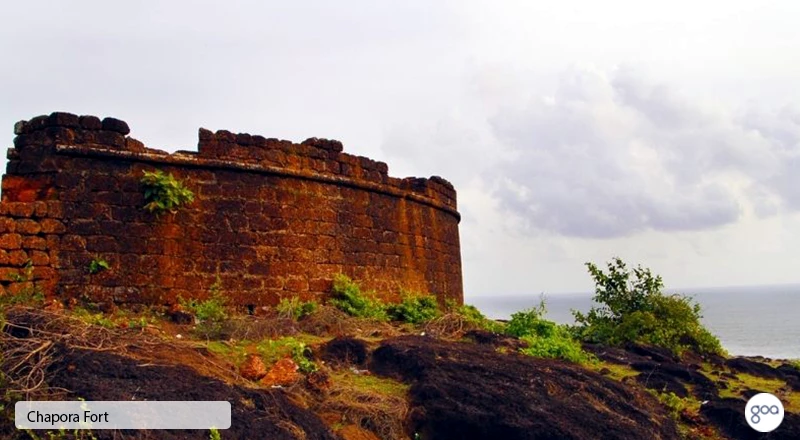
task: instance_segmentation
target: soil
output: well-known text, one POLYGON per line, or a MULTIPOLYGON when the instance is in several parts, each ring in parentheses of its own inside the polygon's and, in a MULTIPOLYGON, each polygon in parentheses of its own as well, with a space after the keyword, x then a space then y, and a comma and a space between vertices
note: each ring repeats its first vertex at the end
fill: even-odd
POLYGON ((491 346, 462 342, 450 342, 417 336, 405 336, 384 341, 373 354, 370 369, 375 373, 410 382, 413 408, 410 418, 411 430, 426 438, 489 439, 678 439, 679 435, 674 422, 654 398, 646 393, 569 363, 510 354, 500 354, 491 346))

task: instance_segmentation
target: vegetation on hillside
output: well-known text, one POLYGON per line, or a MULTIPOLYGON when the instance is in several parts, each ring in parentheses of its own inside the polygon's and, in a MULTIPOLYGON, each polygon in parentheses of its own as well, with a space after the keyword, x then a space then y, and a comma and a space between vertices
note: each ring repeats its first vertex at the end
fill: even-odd
MULTIPOLYGON (((725 355, 717 339, 700 324, 700 307, 690 297, 663 294, 663 280, 641 266, 631 269, 620 259, 613 259, 604 270, 591 263, 586 264, 596 285, 595 304, 586 314, 575 312, 577 325, 563 325, 547 320, 545 302, 512 314, 508 322, 489 319, 475 307, 437 299, 424 293, 404 292, 397 303, 388 303, 343 274, 336 276, 330 298, 325 303, 284 297, 275 307, 258 308, 259 316, 245 314, 229 305, 219 282, 212 285, 204 299, 181 299, 179 310, 193 318, 183 325, 171 322, 171 311, 156 308, 133 311, 122 309, 103 312, 93 304, 70 305, 70 309, 42 312, 42 297, 32 290, 0 297, 0 327, 5 327, 4 314, 11 309, 16 316, 30 314, 37 320, 48 319, 55 323, 51 333, 61 339, 55 344, 33 337, 10 341, 8 330, 0 334, 0 387, 13 391, 0 396, 0 416, 10 417, 14 401, 29 395, 46 396, 48 366, 59 361, 52 348, 58 344, 81 344, 91 347, 90 341, 101 341, 103 351, 131 344, 156 348, 204 374, 249 387, 271 387, 255 379, 244 379, 241 367, 256 356, 267 371, 280 363, 294 365, 300 381, 282 385, 303 407, 329 418, 332 430, 365 429, 385 438, 402 438, 411 406, 409 384, 390 376, 374 376, 366 359, 383 341, 403 335, 425 335, 422 339, 477 344, 500 340, 490 349, 502 356, 515 353, 537 358, 563 359, 568 367, 594 371, 630 386, 647 388, 675 419, 687 438, 719 439, 721 433, 699 422, 704 398, 693 382, 674 389, 655 385, 656 374, 635 369, 653 360, 632 365, 609 360, 606 346, 626 347, 631 343, 668 349, 676 354, 725 355), (343 335, 366 346, 365 352, 345 351, 330 359, 329 344, 343 335), (35 356, 26 356, 41 347, 35 356)), ((788 411, 797 411, 800 399, 787 380, 743 374, 711 362, 707 356, 694 374, 706 376, 713 384, 725 380, 728 388, 720 388, 720 397, 740 397, 752 389, 767 390, 785 397, 788 411)))
POLYGON ((701 324, 701 306, 689 297, 677 294, 669 295, 663 293, 664 285, 661 276, 654 276, 649 269, 639 266, 630 270, 620 258, 616 258, 607 264, 606 272, 591 262, 586 264, 596 286, 593 300, 597 305, 584 314, 578 311, 573 311, 577 323, 575 334, 584 341, 614 345, 629 343, 642 343, 666 348, 678 354, 687 350, 703 354, 722 354, 723 350, 719 340, 701 324))

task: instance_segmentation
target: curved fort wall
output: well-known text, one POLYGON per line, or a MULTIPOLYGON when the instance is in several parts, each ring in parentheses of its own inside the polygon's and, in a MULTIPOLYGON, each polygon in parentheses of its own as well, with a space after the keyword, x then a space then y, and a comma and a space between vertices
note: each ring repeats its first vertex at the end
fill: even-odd
POLYGON ((7 172, 3 177, 0 219, 0 294, 39 291, 64 298, 84 297, 96 302, 171 303, 178 297, 204 297, 218 278, 223 292, 239 305, 275 304, 280 297, 292 295, 311 298, 329 293, 333 275, 343 272, 389 300, 396 299, 402 289, 434 293, 440 298, 462 299, 461 266, 455 189, 440 177, 399 179, 389 176, 387 164, 344 153, 339 141, 311 138, 299 144, 252 135, 199 129, 198 152, 181 151, 170 154, 149 148, 129 136, 128 124, 117 119, 57 113, 16 123, 14 148, 9 149, 7 172), (195 201, 172 214, 156 215, 143 210, 142 172, 156 170, 171 173, 195 193, 195 201), (95 257, 107 261, 111 269, 91 275, 87 268, 95 257))

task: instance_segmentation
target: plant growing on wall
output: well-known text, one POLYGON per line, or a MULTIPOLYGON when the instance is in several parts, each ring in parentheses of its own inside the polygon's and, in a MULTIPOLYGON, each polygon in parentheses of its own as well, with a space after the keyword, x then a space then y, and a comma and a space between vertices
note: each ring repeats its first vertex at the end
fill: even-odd
POLYGON ((103 271, 110 269, 109 263, 105 260, 99 257, 96 257, 89 263, 88 270, 90 274, 96 274, 103 271))
POLYGON ((158 215, 168 212, 175 213, 177 207, 184 204, 191 203, 194 199, 194 193, 184 186, 182 182, 174 178, 172 174, 166 174, 159 170, 153 172, 144 171, 144 175, 141 180, 144 187, 144 194, 146 203, 144 207, 147 211, 152 212, 158 215))

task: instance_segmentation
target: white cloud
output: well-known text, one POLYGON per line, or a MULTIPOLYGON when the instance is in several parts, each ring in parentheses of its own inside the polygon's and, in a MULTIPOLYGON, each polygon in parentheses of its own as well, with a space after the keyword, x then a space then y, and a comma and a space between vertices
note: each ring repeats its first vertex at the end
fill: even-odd
MULTIPOLYGON (((631 69, 618 69, 610 74, 592 70, 575 68, 564 73, 556 92, 546 99, 533 97, 526 106, 503 110, 490 119, 497 139, 516 153, 516 158, 495 170, 499 179, 508 183, 497 192, 507 210, 525 220, 528 228, 545 230, 568 236, 598 238, 626 236, 648 230, 675 231, 704 230, 736 222, 751 210, 763 215, 776 212, 776 203, 787 209, 797 209, 799 177, 790 171, 797 159, 797 143, 792 123, 795 113, 784 111, 772 131, 757 128, 754 121, 749 126, 724 111, 696 103, 663 84, 652 84, 631 69)), ((752 117, 744 120, 760 121, 752 117)))

